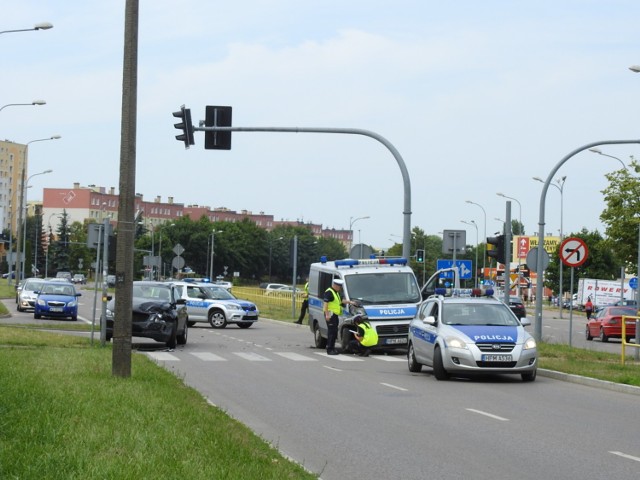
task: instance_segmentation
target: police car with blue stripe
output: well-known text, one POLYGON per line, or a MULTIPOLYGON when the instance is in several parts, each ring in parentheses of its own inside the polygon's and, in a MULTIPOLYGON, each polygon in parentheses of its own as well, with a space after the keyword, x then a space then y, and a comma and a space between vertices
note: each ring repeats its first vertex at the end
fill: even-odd
POLYGON ((525 318, 519 320, 507 305, 493 296, 493 290, 469 289, 435 289, 435 294, 428 297, 418 308, 417 314, 409 326, 407 355, 410 372, 420 372, 423 365, 431 367, 436 380, 444 380, 456 375, 482 374, 520 374, 523 381, 534 381, 537 373, 537 348, 535 340, 523 327, 531 323, 525 318))
POLYGON ((197 322, 207 322, 215 329, 225 328, 228 324, 236 324, 241 328, 248 328, 258 321, 259 312, 255 304, 249 301, 236 298, 228 289, 213 283, 184 281, 172 283, 179 298, 185 299, 188 316, 188 325, 192 326, 197 322))

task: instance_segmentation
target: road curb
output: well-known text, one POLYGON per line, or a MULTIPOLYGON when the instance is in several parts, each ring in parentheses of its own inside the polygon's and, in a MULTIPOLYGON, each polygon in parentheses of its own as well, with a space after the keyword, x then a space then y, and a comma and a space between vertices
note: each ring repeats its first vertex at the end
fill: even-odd
POLYGON ((586 377, 549 370, 539 368, 537 371, 538 375, 550 378, 593 387, 606 389, 608 390, 636 395, 640 395, 640 387, 622 384, 586 377))

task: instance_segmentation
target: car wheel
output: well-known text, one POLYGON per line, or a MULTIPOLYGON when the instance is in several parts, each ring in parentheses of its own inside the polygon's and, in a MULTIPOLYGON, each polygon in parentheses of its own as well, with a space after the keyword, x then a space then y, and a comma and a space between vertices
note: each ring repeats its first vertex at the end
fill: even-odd
POLYGON ((450 377, 443 365, 443 361, 441 352, 439 347, 436 347, 434 351, 433 366, 433 371, 434 375, 437 380, 446 380, 450 377))
POLYGON ((184 345, 187 343, 189 322, 185 322, 183 333, 177 336, 177 343, 180 345, 184 345))
POLYGON ((537 375, 537 370, 535 370, 532 372, 523 373, 522 372, 521 377, 524 382, 531 382, 535 380, 537 375))
POLYGON ((34 319, 41 319, 41 315, 36 313, 34 313, 34 319))
POLYGON ((187 324, 189 327, 193 327, 196 323, 197 322, 192 321, 188 321, 187 324))
POLYGON ((591 341, 593 338, 593 337, 590 333, 589 327, 587 326, 586 328, 585 337, 587 341, 591 341))
POLYGON ((412 343, 410 343, 408 347, 407 355, 408 363, 408 368, 410 372, 412 372, 416 373, 421 371, 422 369, 422 364, 418 363, 415 357, 415 354, 414 349, 412 343))
POLYGON ((604 330, 602 327, 600 330, 599 338, 601 342, 608 342, 609 337, 605 335, 604 330))
POLYGON ((209 322, 212 327, 217 329, 226 328, 227 322, 224 313, 218 310, 214 310, 209 313, 209 322))
POLYGON ((77 321, 77 316, 72 316, 71 319, 73 321, 77 321))
POLYGON ((251 325, 254 323, 252 322, 239 322, 238 325, 239 328, 241 328, 245 329, 251 327, 251 325))
POLYGON ((322 337, 320 330, 320 329, 317 323, 315 323, 314 326, 314 339, 315 347, 321 349, 327 348, 326 347, 326 339, 322 337))

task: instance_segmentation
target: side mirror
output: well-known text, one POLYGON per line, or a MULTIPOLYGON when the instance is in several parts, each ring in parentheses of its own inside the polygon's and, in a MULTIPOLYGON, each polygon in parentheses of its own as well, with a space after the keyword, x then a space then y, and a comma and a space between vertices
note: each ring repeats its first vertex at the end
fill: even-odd
POLYGON ((520 319, 522 326, 529 326, 531 325, 531 321, 527 318, 529 317, 524 317, 520 319))
POLYGON ((186 300, 182 298, 178 298, 176 301, 176 305, 186 305, 186 300))
POLYGON ((437 322, 436 318, 433 316, 429 316, 423 319, 423 323, 431 325, 435 325, 437 322))

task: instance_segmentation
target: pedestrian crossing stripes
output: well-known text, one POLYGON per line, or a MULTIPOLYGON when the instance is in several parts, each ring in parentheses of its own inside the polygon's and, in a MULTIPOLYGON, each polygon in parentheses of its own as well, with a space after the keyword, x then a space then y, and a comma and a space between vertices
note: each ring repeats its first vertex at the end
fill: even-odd
MULTIPOLYGON (((184 352, 205 362, 227 362, 234 358, 238 358, 252 362, 270 362, 275 359, 253 352, 227 352, 227 357, 209 352, 184 352), (232 357, 228 358, 230 354, 232 357)), ((328 356, 326 352, 313 352, 314 354, 327 360, 339 362, 363 362, 369 359, 374 360, 390 362, 406 362, 406 357, 402 356, 374 355, 364 358, 347 354, 335 355, 328 356)), ((182 360, 183 352, 173 352, 159 351, 157 352, 144 352, 151 358, 157 361, 166 362, 177 362, 182 360)), ((317 362, 318 358, 293 352, 272 352, 275 356, 288 360, 298 362, 317 362)))

